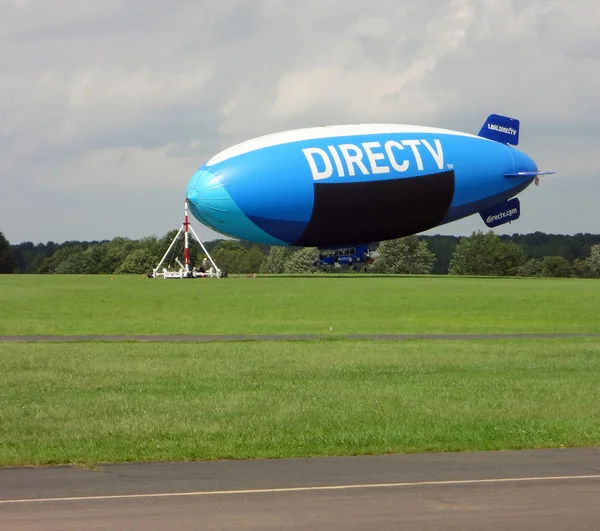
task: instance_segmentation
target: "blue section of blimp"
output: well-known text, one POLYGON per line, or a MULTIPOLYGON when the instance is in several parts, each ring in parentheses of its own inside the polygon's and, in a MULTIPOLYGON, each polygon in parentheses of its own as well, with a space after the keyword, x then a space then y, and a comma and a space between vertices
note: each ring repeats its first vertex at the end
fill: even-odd
MULTIPOLYGON (((192 213, 199 221, 219 232, 238 238, 273 245, 284 245, 294 243, 305 231, 313 211, 314 187, 322 183, 349 183, 414 177, 454 169, 455 187, 451 206, 442 223, 447 223, 478 212, 513 196, 531 183, 532 176, 505 178, 504 173, 537 170, 536 163, 523 153, 509 146, 481 138, 440 133, 405 133, 366 134, 312 139, 262 148, 199 169, 188 184, 187 195, 192 213), (343 150, 353 156, 355 164, 348 164, 343 150), (409 144, 417 139, 420 145, 409 144), (313 171, 319 179, 313 179, 313 171)), ((362 208, 357 203, 355 212, 348 212, 350 218, 362 208)))
POLYGON ((302 161, 297 155, 299 148, 294 148, 289 145, 282 145, 251 152, 224 161, 208 168, 210 172, 218 175, 225 185, 232 199, 251 222, 274 238, 287 243, 295 241, 304 231, 312 213, 314 196, 313 183, 306 160, 302 161))
POLYGON ((494 164, 487 170, 490 174, 481 179, 481 173, 477 171, 478 164, 485 168, 488 161, 481 159, 473 161, 469 160, 468 156, 464 157, 464 162, 471 167, 466 168, 462 164, 456 173, 456 187, 453 201, 450 209, 440 225, 452 222, 474 214, 494 206, 513 197, 528 187, 533 181, 534 177, 530 176, 516 177, 504 177, 505 173, 526 172, 537 172, 537 164, 527 155, 512 147, 497 143, 491 143, 498 150, 505 150, 509 157, 508 167, 494 164), (491 181, 485 179, 487 177, 494 177, 491 181))
POLYGON ((201 222, 217 231, 226 235, 250 241, 257 241, 272 245, 287 245, 287 242, 276 239, 255 225, 245 214, 231 197, 224 182, 217 176, 201 168, 194 174, 187 187, 186 195, 192 215, 201 222))
POLYGON ((496 194, 468 203, 462 205, 452 206, 444 218, 439 225, 443 225, 455 221, 482 211, 488 209, 513 197, 528 187, 532 183, 530 178, 528 181, 496 194))

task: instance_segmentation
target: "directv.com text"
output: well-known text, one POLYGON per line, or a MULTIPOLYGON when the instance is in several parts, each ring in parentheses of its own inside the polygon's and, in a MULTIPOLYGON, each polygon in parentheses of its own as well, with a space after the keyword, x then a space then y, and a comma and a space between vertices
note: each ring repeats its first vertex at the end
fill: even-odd
POLYGON ((505 212, 503 212, 493 215, 487 217, 486 221, 489 223, 503 219, 507 217, 512 217, 518 213, 518 209, 516 207, 505 212))

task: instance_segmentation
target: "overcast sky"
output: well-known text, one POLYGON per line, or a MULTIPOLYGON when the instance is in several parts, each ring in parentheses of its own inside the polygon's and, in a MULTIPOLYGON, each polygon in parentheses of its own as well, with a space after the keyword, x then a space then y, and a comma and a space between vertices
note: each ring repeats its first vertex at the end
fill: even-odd
MULTIPOLYGON (((180 226, 186 183, 197 168, 223 148, 259 135, 297 127, 364 122, 407 123, 442 127, 477 133, 488 114, 495 112, 521 119, 521 149, 534 157, 540 168, 558 172, 521 194, 522 218, 496 232, 600 233, 600 11, 597 0, 47 0, 0 0, 0 229, 12 243, 104 239, 162 234, 180 226)), ((479 229, 488 230, 477 215, 428 232, 465 235, 479 229)), ((207 240, 218 236, 196 222, 196 231, 207 240)))

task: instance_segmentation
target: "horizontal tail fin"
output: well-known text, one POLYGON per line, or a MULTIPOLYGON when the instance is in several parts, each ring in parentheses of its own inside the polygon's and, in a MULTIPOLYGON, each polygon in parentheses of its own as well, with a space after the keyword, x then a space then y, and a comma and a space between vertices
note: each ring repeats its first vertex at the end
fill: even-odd
POLYGON ((524 171, 523 172, 505 173, 504 176, 509 178, 514 177, 529 177, 527 176, 534 177, 544 175, 548 175, 555 174, 555 172, 551 171, 534 171, 530 172, 524 171))
POLYGON ((527 177, 535 177, 535 185, 538 186, 540 181, 539 177, 543 175, 550 175, 556 173, 552 171, 532 171, 530 172, 526 171, 521 171, 523 172, 505 173, 504 177, 510 178, 527 177))
POLYGON ((495 114, 490 114, 478 134, 478 136, 494 141, 514 145, 514 146, 518 145, 519 139, 519 128, 520 124, 519 120, 495 114))

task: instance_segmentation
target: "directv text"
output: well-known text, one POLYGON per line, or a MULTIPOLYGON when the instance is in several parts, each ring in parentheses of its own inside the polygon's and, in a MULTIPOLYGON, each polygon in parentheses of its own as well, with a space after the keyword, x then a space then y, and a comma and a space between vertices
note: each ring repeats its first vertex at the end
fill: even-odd
POLYGON ((393 170, 397 172, 406 172, 414 163, 419 171, 424 169, 423 156, 432 157, 439 170, 444 169, 444 154, 440 140, 434 139, 433 146, 426 140, 411 140, 398 141, 390 140, 383 144, 375 141, 356 144, 327 145, 327 151, 318 147, 302 149, 312 173, 313 180, 320 180, 327 179, 335 175, 339 177, 354 176, 359 172, 364 175, 388 174, 393 170))
POLYGON ((492 130, 503 133, 513 135, 513 136, 517 134, 517 130, 516 130, 512 128, 490 123, 489 122, 487 126, 489 130, 492 130))
POLYGON ((514 208, 510 209, 510 210, 496 214, 488 216, 486 219, 487 224, 488 223, 492 223, 507 218, 511 218, 519 213, 517 208, 514 208))

